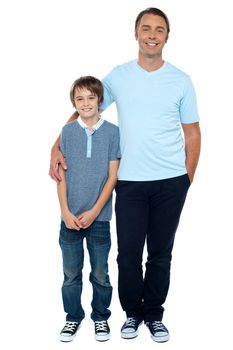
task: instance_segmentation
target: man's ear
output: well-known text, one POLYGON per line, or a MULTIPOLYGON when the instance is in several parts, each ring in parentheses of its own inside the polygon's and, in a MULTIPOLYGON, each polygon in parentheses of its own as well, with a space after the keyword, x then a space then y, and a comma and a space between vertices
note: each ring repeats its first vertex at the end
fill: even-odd
POLYGON ((134 34, 135 35, 135 39, 138 40, 138 35, 136 30, 134 34))

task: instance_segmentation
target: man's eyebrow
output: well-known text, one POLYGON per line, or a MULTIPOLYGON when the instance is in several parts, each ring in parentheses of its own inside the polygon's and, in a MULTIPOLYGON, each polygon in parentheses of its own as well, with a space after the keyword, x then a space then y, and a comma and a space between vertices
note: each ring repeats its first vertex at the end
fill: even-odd
MULTIPOLYGON (((142 24, 142 27, 147 28, 151 28, 151 26, 150 25, 142 24)), ((165 27, 163 26, 156 26, 156 29, 161 29, 165 30, 165 27)))

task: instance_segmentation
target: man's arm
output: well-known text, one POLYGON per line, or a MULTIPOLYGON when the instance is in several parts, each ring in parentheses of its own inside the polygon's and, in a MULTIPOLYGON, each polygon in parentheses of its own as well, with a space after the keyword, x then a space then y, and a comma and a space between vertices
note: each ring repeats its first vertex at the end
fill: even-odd
POLYGON ((114 160, 109 162, 109 169, 108 178, 99 197, 94 205, 90 210, 86 211, 78 216, 78 218, 83 228, 85 228, 89 227, 99 214, 110 197, 115 186, 117 181, 117 173, 119 165, 119 160, 114 160))
MULTIPOLYGON (((51 150, 51 154, 50 165, 49 173, 50 177, 56 181, 57 183, 62 180, 61 179, 61 178, 58 171, 58 166, 60 163, 64 170, 65 169, 67 168, 65 160, 59 148, 60 142, 60 136, 59 136, 53 146, 51 150)), ((68 119, 67 123, 68 123, 78 118, 78 113, 76 112, 68 119)))
POLYGON ((61 180, 57 185, 57 191, 62 215, 66 226, 67 228, 72 229, 80 230, 82 226, 77 217, 76 217, 70 212, 67 201, 67 188, 66 184, 65 171, 61 165, 59 165, 58 168, 58 172, 61 178, 61 180))
POLYGON ((201 136, 200 127, 198 122, 190 124, 182 124, 182 126, 184 134, 185 143, 186 163, 186 167, 189 178, 191 183, 192 183, 200 155, 201 143, 201 136))

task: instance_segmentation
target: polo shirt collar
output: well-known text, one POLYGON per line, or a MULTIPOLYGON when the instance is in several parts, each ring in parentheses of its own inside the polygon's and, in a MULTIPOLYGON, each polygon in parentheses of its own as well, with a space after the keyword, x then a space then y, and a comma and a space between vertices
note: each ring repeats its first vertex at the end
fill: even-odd
MULTIPOLYGON (((96 124, 94 126, 93 124, 92 130, 95 131, 104 123, 104 119, 100 116, 100 118, 96 124)), ((82 128, 87 129, 88 129, 87 125, 84 123, 80 117, 78 117, 77 121, 80 125, 82 128)))

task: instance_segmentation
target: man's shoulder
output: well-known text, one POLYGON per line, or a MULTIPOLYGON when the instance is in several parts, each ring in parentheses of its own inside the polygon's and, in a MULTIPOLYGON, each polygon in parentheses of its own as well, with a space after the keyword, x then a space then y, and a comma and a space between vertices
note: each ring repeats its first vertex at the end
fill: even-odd
POLYGON ((136 60, 134 59, 135 60, 131 60, 123 63, 119 65, 116 65, 113 69, 113 70, 120 71, 130 70, 134 68, 135 66, 135 64, 136 60))
POLYGON ((187 78, 190 76, 185 72, 179 68, 172 64, 166 61, 166 70, 180 76, 180 77, 187 78))
POLYGON ((133 70, 134 69, 136 60, 133 60, 117 65, 111 70, 107 76, 108 77, 114 77, 114 76, 118 78, 120 74, 128 73, 128 72, 133 70))

